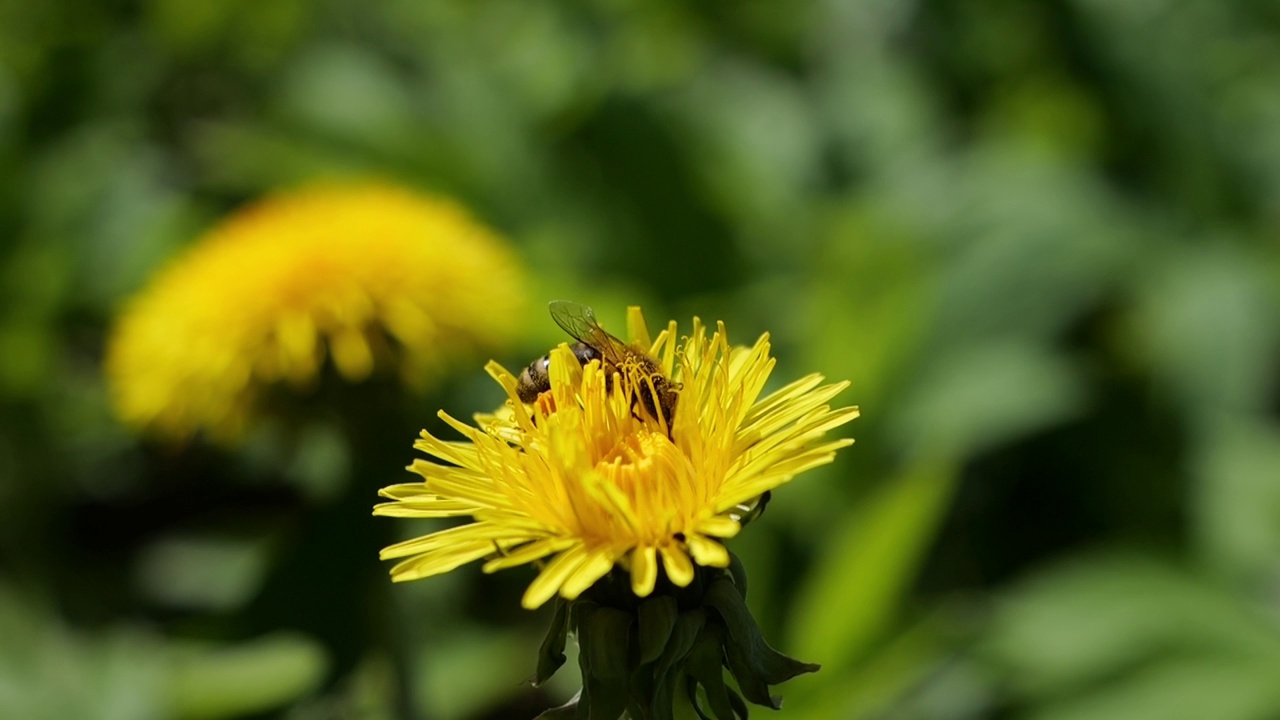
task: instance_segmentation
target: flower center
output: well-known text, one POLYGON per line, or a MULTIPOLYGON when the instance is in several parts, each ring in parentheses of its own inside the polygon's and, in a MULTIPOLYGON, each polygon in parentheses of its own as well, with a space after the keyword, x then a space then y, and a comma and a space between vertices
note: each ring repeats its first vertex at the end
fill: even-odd
POLYGON ((628 523, 638 540, 653 542, 683 531, 692 509, 687 496, 691 483, 687 458, 664 433, 642 430, 627 435, 602 457, 595 468, 600 477, 617 491, 629 506, 628 523))
POLYGON ((657 457, 663 454, 666 446, 674 447, 666 437, 649 431, 642 430, 625 436, 599 460, 598 468, 609 473, 608 467, 628 474, 652 472, 657 457))

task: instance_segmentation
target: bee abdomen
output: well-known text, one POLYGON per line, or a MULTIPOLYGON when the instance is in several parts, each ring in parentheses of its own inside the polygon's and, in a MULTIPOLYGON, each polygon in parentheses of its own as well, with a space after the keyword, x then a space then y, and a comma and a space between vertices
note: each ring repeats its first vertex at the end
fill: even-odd
POLYGON ((522 370, 518 378, 517 389, 517 395, 523 403, 533 403, 540 394, 550 389, 550 381, 548 372, 550 360, 549 356, 544 356, 535 360, 522 370))
MULTIPOLYGON (((532 403, 544 392, 550 390, 550 380, 549 376, 550 356, 545 355, 530 363, 519 375, 517 387, 517 396, 523 403, 532 403)), ((601 360, 602 356, 598 349, 579 341, 570 348, 580 364, 584 366, 593 360, 601 360)))

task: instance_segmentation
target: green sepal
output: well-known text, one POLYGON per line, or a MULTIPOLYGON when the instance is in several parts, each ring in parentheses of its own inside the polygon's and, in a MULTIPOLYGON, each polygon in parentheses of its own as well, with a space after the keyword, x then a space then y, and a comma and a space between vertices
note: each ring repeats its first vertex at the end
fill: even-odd
POLYGON ((725 660, 730 672, 734 677, 744 696, 754 704, 769 707, 775 710, 780 709, 781 705, 780 698, 769 693, 769 685, 753 672, 751 664, 745 657, 741 648, 731 641, 725 648, 725 660))
POLYGON ((565 650, 568 625, 568 603, 557 597, 554 615, 546 636, 543 641, 539 650, 535 676, 532 683, 535 687, 539 687, 547 681, 566 661, 565 650))
POLYGON ((536 716, 533 720, 574 720, 577 716, 581 692, 564 705, 549 709, 536 716))
POLYGON ((628 652, 630 643, 629 635, 634 618, 631 614, 612 608, 598 606, 579 621, 577 628, 581 650, 590 657, 594 676, 613 679, 625 679, 629 674, 628 652))
POLYGON ((744 720, 749 720, 749 711, 747 703, 743 699, 733 688, 728 688, 728 694, 729 700, 735 712, 744 720))
POLYGON ((704 605, 713 608, 720 616, 729 634, 729 641, 725 645, 725 658, 743 693, 751 702, 776 709, 780 707, 776 699, 769 695, 768 686, 782 683, 800 674, 818 671, 820 665, 801 662, 780 653, 769 646, 751 615, 734 583, 723 577, 710 584, 704 597, 704 605))
POLYGON ((633 616, 622 611, 589 603, 582 603, 577 606, 574 621, 577 630, 580 649, 579 657, 583 683, 583 693, 577 709, 576 718, 583 720, 617 720, 629 703, 628 687, 630 634, 633 616))
POLYGON ((676 623, 678 615, 678 608, 675 598, 670 596, 651 597, 638 607, 638 635, 641 664, 652 663, 659 659, 669 640, 676 623))
POLYGON ((747 597, 748 583, 745 567, 739 558, 733 552, 729 551, 730 562, 727 569, 743 600, 747 597))
POLYGON ((681 614, 677 619, 669 640, 657 666, 657 674, 660 676, 674 669, 678 669, 678 665, 689 653, 700 634, 707 620, 707 612, 700 608, 681 614))
POLYGON ((689 704, 698 716, 700 720, 714 720, 714 718, 709 717, 702 709, 698 701, 697 694, 698 683, 694 677, 690 676, 686 676, 686 681, 685 686, 689 704))
POLYGON ((769 694, 771 686, 820 667, 784 656, 768 645, 744 602, 747 580, 741 560, 733 554, 726 569, 701 568, 687 588, 668 588, 648 598, 634 598, 628 584, 606 580, 572 602, 557 601, 554 617, 539 654, 536 683, 545 682, 563 664, 567 633, 577 634, 583 688, 578 698, 564 706, 544 712, 538 720, 616 720, 625 711, 634 720, 674 720, 676 704, 683 706, 683 691, 688 693, 691 710, 705 720, 748 720, 748 702, 779 709, 779 700, 769 694), (726 666, 736 685, 725 676, 726 666), (694 609, 681 612, 681 603, 694 609))
MULTIPOLYGON (((748 706, 739 694, 732 688, 726 686, 727 699, 737 717, 743 720, 749 720, 749 711, 748 706)), ((716 720, 706 716, 697 702, 696 693, 697 683, 691 676, 688 680, 688 691, 690 695, 690 703, 694 710, 702 720, 716 720)))
POLYGON ((715 720, 738 720, 730 702, 723 672, 723 658, 724 631, 717 623, 708 623, 689 653, 686 663, 686 669, 690 676, 688 687, 691 700, 700 717, 709 720, 701 711, 697 702, 697 685, 701 685, 704 689, 706 697, 715 720))
POLYGON ((625 717, 629 720, 647 720, 648 716, 645 712, 644 708, 635 702, 633 697, 632 701, 628 703, 626 711, 627 713, 625 717))
POLYGON ((683 662, 695 643, 706 623, 707 615, 705 610, 700 608, 679 615, 655 669, 655 679, 650 716, 654 720, 673 720, 674 699, 678 681, 684 671, 683 662))
POLYGON ((632 669, 630 680, 630 694, 626 717, 630 720, 649 720, 651 715, 648 703, 643 700, 653 698, 656 682, 652 665, 638 665, 632 669))

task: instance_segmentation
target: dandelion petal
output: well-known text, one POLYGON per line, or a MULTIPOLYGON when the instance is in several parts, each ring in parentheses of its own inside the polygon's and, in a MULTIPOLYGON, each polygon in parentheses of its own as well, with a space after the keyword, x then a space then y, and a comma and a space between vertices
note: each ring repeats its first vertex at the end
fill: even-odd
POLYGON ((559 555, 547 565, 527 589, 522 599, 522 606, 528 609, 536 609, 557 594, 566 579, 587 561, 588 554, 584 546, 579 544, 559 555))

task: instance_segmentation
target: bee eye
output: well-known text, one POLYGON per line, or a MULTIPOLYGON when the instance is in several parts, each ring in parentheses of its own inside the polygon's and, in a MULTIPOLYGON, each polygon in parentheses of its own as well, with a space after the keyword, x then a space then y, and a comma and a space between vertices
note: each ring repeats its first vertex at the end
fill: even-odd
POLYGON ((549 356, 541 358, 541 366, 544 371, 549 370, 550 361, 549 356))

